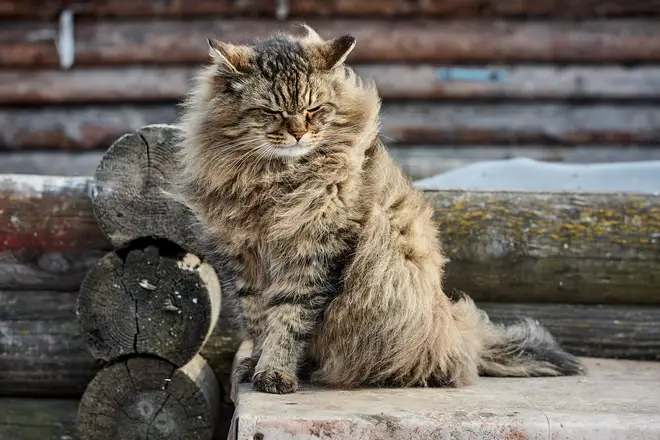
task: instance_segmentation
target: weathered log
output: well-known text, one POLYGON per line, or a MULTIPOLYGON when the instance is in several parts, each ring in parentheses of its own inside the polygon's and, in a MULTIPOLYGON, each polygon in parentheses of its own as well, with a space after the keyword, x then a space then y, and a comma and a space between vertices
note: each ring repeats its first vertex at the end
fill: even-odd
MULTIPOLYGON (((417 66, 360 64, 354 66, 357 73, 376 82, 380 95, 385 99, 398 99, 505 100, 638 100, 649 101, 660 99, 660 68, 653 66, 642 66, 627 68, 618 66, 586 67, 502 66, 507 75, 505 81, 488 82, 466 81, 442 81, 439 75, 440 65, 421 65, 417 66)), ((108 102, 106 103, 170 101, 180 100, 188 90, 198 68, 175 66, 133 66, 129 67, 83 68, 66 71, 58 69, 36 70, 7 70, 0 72, 0 101, 6 105, 15 104, 47 104, 108 102), (123 78, 121 82, 114 81, 119 77, 123 78)))
MULTIPOLYGON (((15 291, 0 291, 0 395, 79 397, 100 366, 88 351, 86 338, 82 332, 76 316, 77 292, 15 291)), ((241 333, 234 322, 233 311, 228 307, 222 307, 220 317, 214 330, 201 352, 214 371, 222 387, 223 404, 229 404, 229 378, 233 357, 240 343, 241 333)))
POLYGON ((85 347, 85 342, 75 317, 75 294, 63 292, 0 291, 0 395, 48 397, 52 396, 67 397, 79 397, 86 385, 93 377, 97 364, 85 347))
MULTIPOLYGON (((460 17, 544 17, 577 18, 610 17, 646 17, 658 15, 659 11, 657 2, 653 0, 610 0, 606 1, 582 0, 567 3, 560 0, 545 0, 534 2, 522 2, 514 0, 460 0, 411 2, 407 0, 354 1, 346 0, 321 1, 317 0, 289 0, 285 12, 290 17, 303 17, 324 16, 335 17, 350 16, 425 17, 432 16, 453 18, 460 17)), ((180 0, 164 2, 152 0, 140 0, 128 2, 120 0, 93 1, 69 0, 50 1, 45 4, 37 0, 0 0, 0 19, 33 19, 54 20, 62 9, 69 8, 82 18, 129 17, 188 17, 213 15, 224 16, 275 16, 276 2, 260 0, 241 1, 213 0, 191 2, 180 0)))
MULTIPOLYGON (((652 103, 575 105, 562 103, 530 103, 523 105, 516 103, 490 103, 468 104, 418 102, 396 103, 386 102, 382 109, 382 132, 384 142, 400 146, 409 145, 531 145, 568 146, 641 145, 656 146, 660 144, 657 134, 660 130, 660 107, 652 103)), ((145 124, 174 123, 178 118, 178 109, 173 105, 77 106, 66 110, 54 108, 32 109, 22 108, 0 109, 0 150, 41 150, 48 149, 105 150, 122 135, 139 129, 145 124)))
POLYGON ((103 156, 103 152, 99 151, 79 153, 55 151, 7 152, 0 153, 0 174, 16 173, 19 174, 29 174, 45 176, 93 176, 103 156))
POLYGON ((107 361, 113 361, 130 354, 151 355, 157 356, 181 367, 190 361, 200 350, 217 324, 221 306, 220 284, 213 268, 193 254, 187 253, 174 244, 162 242, 156 243, 148 242, 138 246, 109 253, 92 269, 82 284, 78 300, 78 319, 87 338, 88 347, 95 358, 107 361))
POLYGON ((482 302, 478 306, 486 311, 493 321, 508 323, 524 317, 530 317, 536 319, 548 328, 555 338, 570 352, 579 356, 590 356, 596 349, 599 357, 612 358, 621 358, 627 344, 643 348, 644 353, 637 359, 660 360, 660 323, 654 315, 660 311, 656 308, 634 307, 616 307, 605 305, 546 304, 542 306, 535 304, 525 304, 482 302))
MULTIPOLYGON (((327 39, 349 32, 359 41, 349 62, 442 62, 479 63, 484 62, 627 63, 656 62, 660 59, 660 27, 653 20, 600 20, 575 22, 519 21, 506 22, 483 20, 462 21, 400 20, 393 21, 339 20, 312 20, 308 23, 327 39)), ((230 41, 251 40, 284 29, 293 29, 298 22, 279 22, 271 20, 208 19, 179 21, 95 21, 78 23, 76 27, 75 65, 149 64, 198 63, 208 61, 206 38, 214 35, 230 41)), ((59 67, 59 58, 53 39, 57 32, 56 23, 6 23, 0 30, 0 67, 59 67)))
MULTIPOLYGON (((76 293, 26 292, 3 292, 0 304, 0 380, 0 394, 22 396, 80 396, 98 368, 86 347, 85 337, 81 337, 75 314, 76 293), (16 319, 6 319, 14 315, 16 319)), ((565 344, 574 352, 587 356, 653 360, 658 358, 660 351, 660 307, 616 305, 594 305, 491 303, 481 302, 477 304, 488 312, 495 322, 506 321, 522 316, 532 316, 551 329, 560 343, 565 344)), ((224 403, 229 403, 229 376, 234 355, 240 343, 239 332, 231 325, 229 316, 223 316, 201 353, 213 369, 222 386, 224 403)))
POLYGON ((230 0, 199 0, 192 2, 184 0, 161 1, 153 0, 133 0, 128 2, 123 0, 50 0, 46 2, 38 0, 0 0, 0 19, 30 19, 55 20, 63 9, 70 9, 80 18, 137 17, 181 17, 219 15, 224 17, 231 16, 274 16, 276 3, 266 0, 243 0, 239 2, 230 0))
POLYGON ((77 440, 76 425, 75 427, 78 401, 73 399, 48 399, 0 398, 0 439, 5 440, 77 440))
POLYGON ((89 384, 80 402, 78 420, 78 433, 81 440, 106 440, 145 438, 176 438, 184 440, 212 440, 219 421, 221 406, 220 390, 213 372, 204 359, 199 355, 180 369, 162 359, 143 357, 130 358, 101 370, 89 384))
POLYGON ((35 109, 23 108, 0 108, 0 150, 26 149, 31 148, 41 150, 55 148, 59 150, 73 150, 106 149, 121 136, 147 125, 165 122, 174 122, 177 118, 177 107, 173 105, 149 105, 142 106, 124 105, 109 107, 79 107, 59 108, 55 107, 35 109))
POLYGON ((424 195, 432 202, 446 252, 451 260, 447 268, 447 287, 465 291, 480 300, 497 301, 537 301, 583 303, 660 303, 660 290, 657 282, 660 270, 660 195, 609 193, 603 194, 498 192, 482 191, 441 191, 427 190, 424 195))
POLYGON ((140 127, 135 133, 126 134, 113 143, 104 156, 96 171, 95 177, 96 189, 92 195, 92 205, 99 225, 114 246, 119 247, 139 238, 152 237, 168 240, 190 252, 199 253, 192 222, 192 215, 188 209, 176 200, 171 187, 175 172, 177 161, 175 157, 180 130, 176 126, 156 125, 140 127))
POLYGON ((356 1, 346 0, 320 1, 302 0, 291 0, 291 15, 311 16, 316 15, 335 16, 415 16, 424 17, 433 16, 453 18, 460 17, 550 17, 573 18, 651 16, 657 15, 659 11, 657 2, 653 0, 637 0, 633 1, 617 0, 582 0, 567 2, 559 0, 543 0, 535 2, 522 2, 514 0, 470 0, 426 1, 412 2, 405 0, 356 1))
POLYGON ((29 289, 72 290, 77 289, 86 273, 110 245, 97 226, 88 194, 92 185, 89 178, 50 177, 22 175, 1 175, 0 180, 0 289, 29 289))
MULTIPOLYGON (((429 190, 425 193, 435 208, 450 262, 450 286, 466 290, 478 299, 555 302, 660 304, 656 283, 660 234, 660 196, 625 194, 491 192, 485 191, 429 190)), ((81 234, 99 233, 87 231, 72 232, 71 240, 88 238, 81 234)), ((88 210, 80 215, 88 215, 92 208, 87 205, 88 210)))

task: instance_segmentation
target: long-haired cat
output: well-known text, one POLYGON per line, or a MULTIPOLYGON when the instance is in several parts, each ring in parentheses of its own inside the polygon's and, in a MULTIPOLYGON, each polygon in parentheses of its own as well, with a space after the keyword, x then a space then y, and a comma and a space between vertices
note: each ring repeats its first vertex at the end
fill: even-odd
POLYGON ((283 34, 241 45, 209 40, 211 62, 202 72, 184 106, 180 194, 199 219, 207 244, 218 258, 221 275, 231 282, 254 347, 252 357, 239 363, 240 380, 251 381, 256 390, 272 393, 295 392, 302 365, 314 367, 312 379, 331 386, 352 387, 363 385, 460 387, 472 383, 479 375, 506 376, 549 376, 579 374, 584 368, 578 359, 562 350, 547 331, 532 319, 507 326, 495 325, 467 296, 452 302, 442 290, 444 258, 431 206, 398 168, 378 138, 380 100, 375 86, 360 79, 344 62, 356 43, 350 35, 325 41, 308 26, 303 37, 283 34))

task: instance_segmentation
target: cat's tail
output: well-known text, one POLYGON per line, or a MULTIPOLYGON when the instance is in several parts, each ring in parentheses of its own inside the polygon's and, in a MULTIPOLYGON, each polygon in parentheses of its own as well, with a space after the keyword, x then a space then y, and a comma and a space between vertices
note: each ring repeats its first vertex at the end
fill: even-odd
POLYGON ((485 376, 512 377, 551 376, 577 375, 586 373, 586 369, 578 358, 562 349, 547 329, 531 318, 522 318, 517 322, 506 324, 498 324, 492 323, 485 312, 477 308, 473 301, 468 297, 463 297, 453 304, 455 315, 479 317, 471 323, 477 322, 476 335, 480 340, 480 348, 477 363, 478 375, 485 376))

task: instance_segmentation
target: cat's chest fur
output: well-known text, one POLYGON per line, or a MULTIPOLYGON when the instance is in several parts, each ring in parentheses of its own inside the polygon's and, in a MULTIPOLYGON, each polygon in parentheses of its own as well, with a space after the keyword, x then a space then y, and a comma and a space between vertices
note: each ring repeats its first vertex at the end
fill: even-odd
POLYGON ((359 220, 356 208, 357 199, 354 180, 350 174, 337 173, 325 168, 326 173, 317 172, 304 174, 275 176, 271 179, 256 180, 249 189, 243 186, 241 193, 228 186, 219 192, 220 197, 216 202, 216 217, 213 223, 219 226, 214 234, 231 249, 233 254, 242 260, 245 281, 254 288, 265 288, 273 279, 273 267, 282 267, 282 262, 324 251, 323 244, 339 234, 346 234, 348 230, 355 229, 359 220))

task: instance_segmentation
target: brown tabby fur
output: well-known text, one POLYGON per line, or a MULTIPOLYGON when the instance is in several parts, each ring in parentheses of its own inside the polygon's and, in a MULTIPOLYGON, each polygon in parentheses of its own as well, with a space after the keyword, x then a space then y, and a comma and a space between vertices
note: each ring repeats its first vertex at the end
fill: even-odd
POLYGON ((325 42, 308 26, 306 36, 279 35, 240 46, 210 40, 211 63, 202 72, 184 107, 180 194, 197 215, 223 276, 230 278, 254 345, 253 357, 242 361, 238 373, 260 391, 276 393, 295 392, 299 370, 305 365, 314 368, 313 380, 334 386, 349 387, 373 384, 399 386, 463 386, 473 383, 478 375, 525 376, 575 374, 583 371, 579 360, 560 349, 544 328, 529 319, 507 327, 495 325, 466 296, 452 303, 442 290, 444 258, 431 207, 394 162, 378 138, 380 101, 375 86, 358 78, 343 62, 355 44, 350 35, 325 42), (307 132, 304 142, 290 146, 291 134, 307 132))

